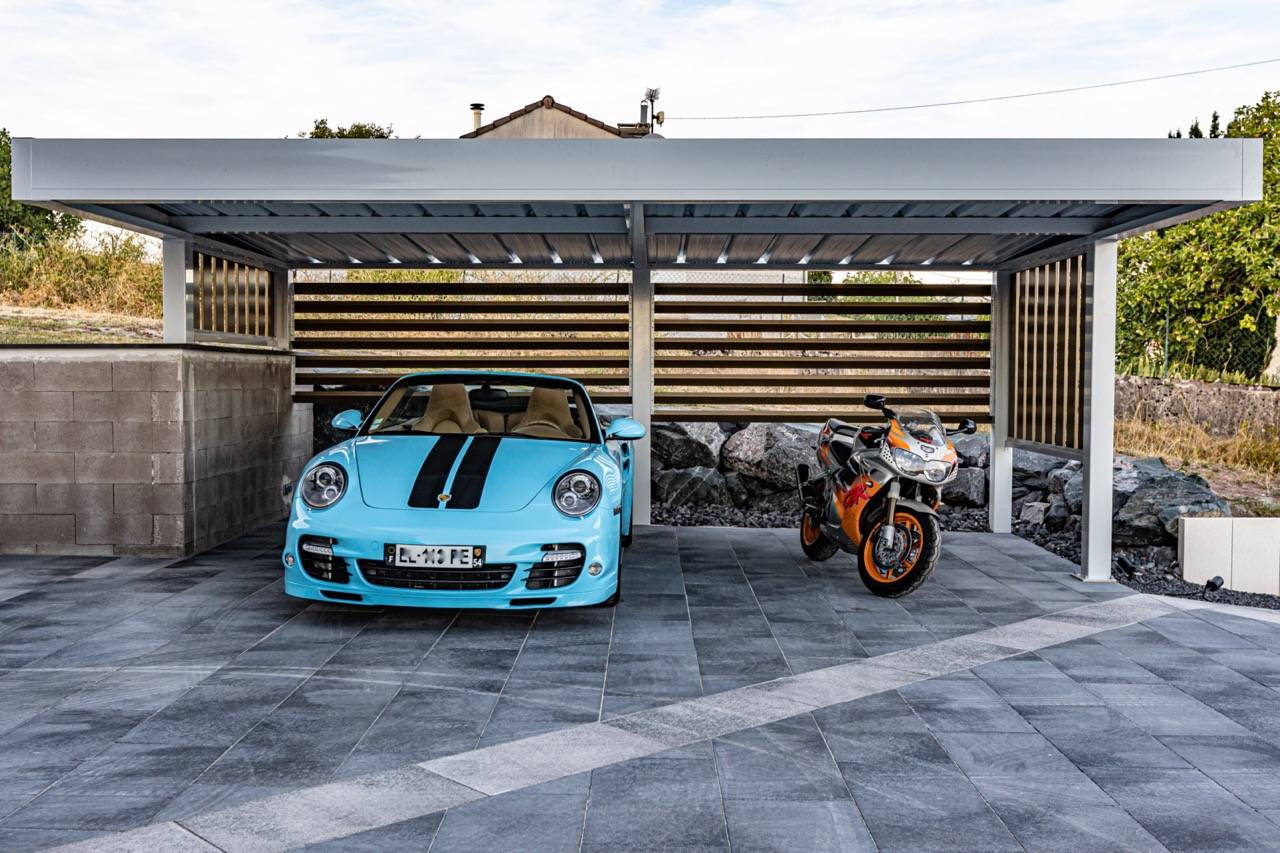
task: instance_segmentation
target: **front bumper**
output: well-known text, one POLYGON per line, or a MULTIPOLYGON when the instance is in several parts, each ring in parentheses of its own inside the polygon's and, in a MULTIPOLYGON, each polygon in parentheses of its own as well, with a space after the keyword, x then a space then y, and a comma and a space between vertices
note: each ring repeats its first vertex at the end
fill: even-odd
POLYGON ((583 519, 568 519, 552 507, 530 507, 515 513, 483 513, 475 510, 383 509, 369 508, 358 501, 319 512, 295 505, 282 554, 285 593, 295 597, 339 603, 393 606, 480 609, 526 609, 532 607, 570 607, 597 604, 609 598, 616 590, 619 565, 619 516, 605 503, 583 519), (360 560, 381 562, 386 543, 437 545, 484 545, 486 567, 513 564, 511 579, 500 589, 408 589, 371 583, 361 569, 360 560), (577 578, 563 587, 530 589, 527 585, 531 570, 543 560, 543 544, 582 544, 584 552, 583 567, 577 578), (303 571, 298 542, 301 536, 331 537, 333 554, 345 562, 349 579, 345 582, 323 581, 303 571), (603 567, 598 575, 590 575, 588 568, 595 562, 603 567), (293 566, 284 558, 293 555, 293 566))

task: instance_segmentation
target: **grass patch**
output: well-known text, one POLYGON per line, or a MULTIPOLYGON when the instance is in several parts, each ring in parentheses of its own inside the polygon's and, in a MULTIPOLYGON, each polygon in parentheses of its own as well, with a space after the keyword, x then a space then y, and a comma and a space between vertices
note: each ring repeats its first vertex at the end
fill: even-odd
POLYGON ((162 339, 161 322, 153 319, 102 313, 92 313, 68 310, 54 311, 50 310, 0 307, 0 344, 12 345, 74 343, 140 343, 155 342, 162 339))
POLYGON ((1270 476, 1280 475, 1280 436, 1259 434, 1242 431, 1236 435, 1228 437, 1213 436, 1195 423, 1184 421, 1151 423, 1139 420, 1117 420, 1115 428, 1115 446, 1118 451, 1139 456, 1157 456, 1172 462, 1220 465, 1270 476))

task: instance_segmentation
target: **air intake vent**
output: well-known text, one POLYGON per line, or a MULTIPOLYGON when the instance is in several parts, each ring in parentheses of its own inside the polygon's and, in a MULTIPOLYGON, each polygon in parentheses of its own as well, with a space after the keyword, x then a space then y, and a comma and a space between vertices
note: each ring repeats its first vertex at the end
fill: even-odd
POLYGON ((344 584, 349 582, 350 578, 348 562, 343 558, 333 555, 332 547, 337 541, 329 537, 303 536, 299 540, 298 553, 300 564, 305 573, 314 579, 334 583, 344 584))
POLYGON ((544 545, 542 559, 531 568, 526 583, 526 588, 532 590, 559 588, 572 584, 580 575, 585 561, 585 550, 582 545, 574 543, 544 545))

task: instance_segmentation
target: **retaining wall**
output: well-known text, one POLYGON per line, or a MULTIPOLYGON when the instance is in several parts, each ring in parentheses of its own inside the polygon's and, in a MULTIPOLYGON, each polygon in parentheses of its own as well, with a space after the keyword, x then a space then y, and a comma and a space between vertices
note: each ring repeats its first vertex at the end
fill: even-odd
POLYGON ((1191 420, 1214 435, 1231 436, 1237 434, 1242 428, 1257 434, 1280 435, 1280 388, 1257 386, 1240 386, 1184 380, 1166 380, 1122 375, 1116 379, 1115 408, 1117 418, 1134 418, 1146 421, 1191 420))
POLYGON ((64 346, 0 348, 0 553, 182 556, 204 550, 286 514, 281 485, 293 481, 311 452, 311 406, 293 404, 291 354, 232 348, 145 345, 141 346, 64 346))

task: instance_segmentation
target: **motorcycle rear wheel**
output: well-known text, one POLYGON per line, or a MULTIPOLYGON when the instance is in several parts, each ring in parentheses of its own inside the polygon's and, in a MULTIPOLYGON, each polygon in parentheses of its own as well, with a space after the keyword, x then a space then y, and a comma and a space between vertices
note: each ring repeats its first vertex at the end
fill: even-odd
POLYGON ((816 561, 824 561, 831 558, 838 550, 837 544, 822 531, 818 523, 809 512, 803 512, 800 528, 800 535, 802 550, 809 559, 816 561))
POLYGON ((884 520, 877 523, 864 537, 858 556, 859 575, 866 588, 877 596, 895 598, 908 594, 918 588, 932 572, 936 565, 940 551, 940 526, 936 516, 901 506, 895 513, 895 523, 899 544, 892 558, 885 560, 878 547, 884 520))

